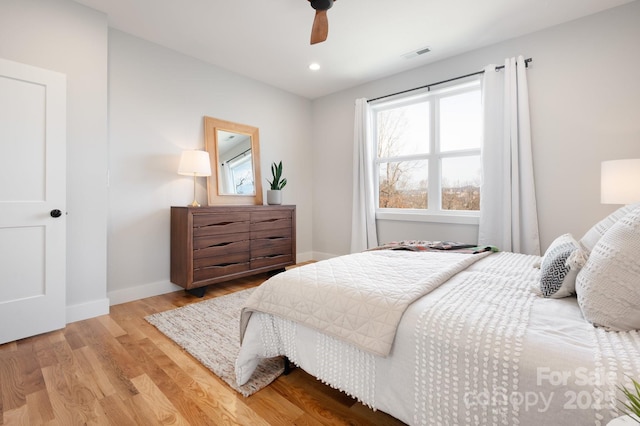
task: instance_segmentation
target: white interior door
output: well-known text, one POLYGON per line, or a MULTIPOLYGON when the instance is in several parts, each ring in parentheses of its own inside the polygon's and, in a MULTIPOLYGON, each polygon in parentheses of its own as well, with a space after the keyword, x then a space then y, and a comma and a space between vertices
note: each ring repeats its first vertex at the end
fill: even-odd
POLYGON ((62 74, 6 60, 0 59, 0 344, 65 327, 66 229, 66 77, 62 74))

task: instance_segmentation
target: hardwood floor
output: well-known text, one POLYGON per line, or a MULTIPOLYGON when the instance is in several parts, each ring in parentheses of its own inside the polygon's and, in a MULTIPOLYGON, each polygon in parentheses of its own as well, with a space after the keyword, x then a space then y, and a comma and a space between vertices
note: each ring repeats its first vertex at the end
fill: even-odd
POLYGON ((0 345, 0 424, 13 425, 186 425, 403 425, 400 421, 380 411, 374 412, 346 395, 323 384, 300 369, 295 369, 287 376, 282 376, 269 386, 247 398, 237 393, 192 357, 144 320, 144 316, 258 285, 266 279, 266 274, 212 286, 202 300, 181 291, 113 306, 109 315, 69 324, 65 329, 0 345))

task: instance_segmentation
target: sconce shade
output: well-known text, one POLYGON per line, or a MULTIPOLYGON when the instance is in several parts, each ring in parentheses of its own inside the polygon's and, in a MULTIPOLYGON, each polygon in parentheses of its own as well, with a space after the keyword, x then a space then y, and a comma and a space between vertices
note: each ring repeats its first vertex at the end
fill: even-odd
POLYGON ((195 176, 196 177, 211 176, 211 168, 209 154, 208 152, 199 150, 188 150, 182 152, 178 170, 178 174, 183 175, 195 176))
POLYGON ((605 161, 601 163, 601 203, 606 204, 630 204, 640 201, 640 159, 625 159, 617 160, 605 161))

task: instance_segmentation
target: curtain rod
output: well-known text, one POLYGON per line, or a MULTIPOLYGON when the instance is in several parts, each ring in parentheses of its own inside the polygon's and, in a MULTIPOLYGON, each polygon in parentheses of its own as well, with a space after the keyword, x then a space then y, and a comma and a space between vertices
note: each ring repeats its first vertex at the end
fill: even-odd
POLYGON ((226 163, 228 163, 240 157, 245 155, 246 153, 251 151, 251 148, 250 148, 246 150, 237 155, 230 159, 225 162, 226 163))
MULTIPOLYGON (((366 102, 371 102, 393 96, 409 92, 426 88, 428 89, 432 86, 434 86, 465 78, 477 75, 484 74, 485 70, 480 71, 456 77, 441 81, 418 87, 386 95, 371 99, 366 102)), ((526 68, 531 61, 532 63, 532 58, 528 58, 524 60, 525 64, 526 68)), ((500 66, 496 66, 495 69, 497 71, 504 68, 504 64, 500 66)))

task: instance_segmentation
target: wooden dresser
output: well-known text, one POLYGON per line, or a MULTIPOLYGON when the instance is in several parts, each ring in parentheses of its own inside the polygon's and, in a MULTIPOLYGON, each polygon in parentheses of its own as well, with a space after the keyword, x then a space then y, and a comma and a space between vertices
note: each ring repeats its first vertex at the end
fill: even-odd
POLYGON ((205 286, 266 271, 281 269, 296 262, 296 223, 295 206, 283 205, 273 206, 251 205, 244 206, 171 207, 171 254, 170 277, 172 282, 183 287, 192 293, 200 296, 204 294, 205 286))

